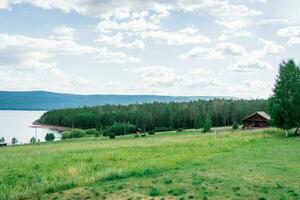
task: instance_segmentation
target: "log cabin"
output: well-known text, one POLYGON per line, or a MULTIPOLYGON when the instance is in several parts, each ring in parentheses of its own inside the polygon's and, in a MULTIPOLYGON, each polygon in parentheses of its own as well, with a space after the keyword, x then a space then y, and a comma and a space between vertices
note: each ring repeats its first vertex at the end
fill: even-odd
POLYGON ((242 120, 243 128, 244 129, 264 128, 269 127, 269 122, 271 118, 270 117, 266 112, 260 111, 261 112, 256 112, 246 117, 242 120))

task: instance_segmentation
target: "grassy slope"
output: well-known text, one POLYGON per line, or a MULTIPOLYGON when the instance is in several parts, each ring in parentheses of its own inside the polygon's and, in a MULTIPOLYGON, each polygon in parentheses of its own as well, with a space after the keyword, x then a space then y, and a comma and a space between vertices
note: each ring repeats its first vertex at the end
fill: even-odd
POLYGON ((233 198, 238 199, 300 199, 300 140, 295 138, 284 139, 274 130, 260 132, 241 132, 204 135, 194 131, 181 133, 168 133, 142 138, 134 138, 130 136, 109 140, 101 138, 89 138, 72 141, 59 142, 48 144, 20 146, 0 149, 0 199, 38 198, 47 199, 89 198, 93 199, 104 198, 109 199, 148 198, 153 197, 159 199, 163 197, 167 199, 200 199, 204 198, 215 199, 233 198))

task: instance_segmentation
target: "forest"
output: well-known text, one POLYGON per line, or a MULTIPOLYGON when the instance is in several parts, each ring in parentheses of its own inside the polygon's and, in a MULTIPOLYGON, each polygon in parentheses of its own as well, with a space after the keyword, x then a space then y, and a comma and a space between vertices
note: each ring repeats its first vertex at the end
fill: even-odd
POLYGON ((49 124, 53 125, 84 129, 88 129, 95 128, 99 130, 105 129, 117 123, 126 125, 126 127, 132 126, 143 131, 160 130, 176 130, 181 128, 185 129, 192 128, 202 128, 205 120, 209 118, 211 125, 215 127, 232 125, 235 122, 240 123, 244 117, 256 111, 267 111, 267 100, 256 99, 254 100, 237 100, 216 99, 212 100, 200 100, 188 102, 178 103, 173 102, 169 103, 159 103, 159 102, 139 104, 121 105, 107 105, 92 107, 88 107, 69 109, 54 110, 46 112, 37 122, 43 124, 49 124))

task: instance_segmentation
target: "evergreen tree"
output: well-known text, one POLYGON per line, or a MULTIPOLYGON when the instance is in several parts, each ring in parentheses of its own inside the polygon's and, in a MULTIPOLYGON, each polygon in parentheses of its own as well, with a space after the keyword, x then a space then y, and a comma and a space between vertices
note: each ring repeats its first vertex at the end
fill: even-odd
POLYGON ((33 136, 30 140, 31 145, 32 144, 36 143, 36 138, 34 137, 33 136))
POLYGON ((203 130, 204 134, 205 133, 209 132, 211 129, 211 118, 209 114, 207 114, 205 120, 203 130))
POLYGON ((5 143, 5 139, 6 138, 2 137, 0 138, 0 142, 5 143))
POLYGON ((203 127, 203 123, 202 120, 203 122, 201 114, 197 114, 194 121, 194 127, 195 129, 199 129, 203 127))
POLYGON ((284 61, 280 66, 279 70, 279 74, 276 80, 275 87, 273 91, 273 96, 269 100, 269 109, 271 116, 272 121, 270 122, 274 125, 285 130, 286 132, 286 138, 288 135, 288 130, 292 128, 299 128, 300 116, 300 69, 293 60, 289 60, 286 62, 284 61))

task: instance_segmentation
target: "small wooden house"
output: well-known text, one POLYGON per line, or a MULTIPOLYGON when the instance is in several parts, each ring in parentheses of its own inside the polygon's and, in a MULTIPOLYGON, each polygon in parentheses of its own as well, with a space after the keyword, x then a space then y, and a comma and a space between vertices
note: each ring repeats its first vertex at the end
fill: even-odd
POLYGON ((269 122, 271 118, 270 117, 266 112, 256 112, 248 116, 242 120, 243 128, 244 129, 262 128, 263 128, 269 127, 269 122))

